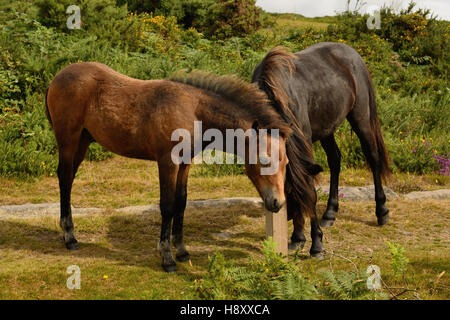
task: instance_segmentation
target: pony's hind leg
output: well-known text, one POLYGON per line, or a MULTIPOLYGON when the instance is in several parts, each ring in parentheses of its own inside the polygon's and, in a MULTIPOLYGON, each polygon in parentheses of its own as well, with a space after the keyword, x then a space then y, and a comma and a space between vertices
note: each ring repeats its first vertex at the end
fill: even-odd
POLYGON ((176 260, 182 262, 190 260, 190 256, 185 246, 183 239, 183 228, 184 212, 186 207, 187 195, 187 184, 188 176, 190 165, 182 164, 179 168, 177 180, 176 195, 176 203, 175 201, 176 211, 173 219, 172 232, 172 241, 176 249, 176 260))
POLYGON ((74 227, 71 209, 71 191, 76 169, 74 168, 78 168, 79 162, 75 167, 75 159, 79 157, 79 149, 82 145, 80 139, 81 133, 69 135, 56 134, 56 136, 60 138, 58 141, 59 157, 59 162, 57 171, 58 175, 60 191, 60 226, 63 231, 63 238, 67 249, 72 250, 78 249, 78 243, 74 234, 74 227))
POLYGON ((328 164, 330 169, 330 183, 329 196, 326 210, 322 217, 322 219, 319 226, 326 227, 332 226, 335 220, 335 216, 338 210, 338 190, 340 169, 341 159, 341 154, 339 149, 337 145, 333 134, 321 140, 320 141, 322 146, 326 153, 327 157, 328 164))
POLYGON ((160 158, 158 161, 159 176, 160 184, 160 207, 162 219, 161 227, 160 240, 158 246, 162 260, 162 267, 167 272, 176 272, 176 263, 173 257, 172 253, 170 240, 172 220, 176 212, 176 193, 177 181, 179 166, 174 164, 171 160, 170 153, 168 156, 160 158))
POLYGON ((81 163, 84 159, 89 146, 94 140, 90 134, 86 129, 83 129, 81 135, 81 136, 77 150, 74 156, 73 175, 74 179, 76 174, 81 163))
POLYGON ((389 219, 389 211, 385 204, 386 202, 386 197, 383 189, 381 180, 382 168, 382 160, 379 154, 375 139, 375 133, 373 132, 368 119, 363 120, 359 119, 353 114, 351 113, 348 117, 350 124, 360 140, 362 149, 371 169, 373 175, 375 192, 376 210, 377 221, 379 226, 386 224, 389 219))

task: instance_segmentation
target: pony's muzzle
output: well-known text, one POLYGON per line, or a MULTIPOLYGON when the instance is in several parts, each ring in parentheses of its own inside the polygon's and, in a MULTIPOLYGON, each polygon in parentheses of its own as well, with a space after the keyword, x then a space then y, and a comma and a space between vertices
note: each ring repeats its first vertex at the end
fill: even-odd
POLYGON ((266 209, 270 211, 275 213, 279 211, 283 206, 285 204, 285 200, 281 200, 276 197, 270 196, 264 198, 264 204, 266 209))

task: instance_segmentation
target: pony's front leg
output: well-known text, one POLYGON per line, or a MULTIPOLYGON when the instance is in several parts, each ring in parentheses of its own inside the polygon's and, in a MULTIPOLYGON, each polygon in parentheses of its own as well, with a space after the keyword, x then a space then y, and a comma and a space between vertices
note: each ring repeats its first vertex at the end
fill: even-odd
POLYGON ((293 217, 293 223, 294 229, 291 238, 291 240, 288 246, 289 250, 302 250, 306 242, 306 238, 304 234, 304 219, 301 212, 297 212, 293 217))
POLYGON ((173 257, 172 253, 170 240, 172 220, 176 212, 176 192, 177 178, 179 166, 174 164, 171 160, 170 155, 167 157, 163 157, 158 162, 160 185, 160 207, 162 219, 160 239, 158 246, 161 256, 163 269, 167 272, 176 272, 176 263, 173 257))
POLYGON ((286 193, 286 198, 288 217, 292 217, 294 229, 291 238, 291 240, 288 245, 289 250, 297 251, 298 250, 302 250, 305 244, 306 240, 304 233, 304 218, 300 209, 300 205, 295 201, 289 193, 286 193))
POLYGON ((176 210, 173 221, 172 230, 172 241, 176 249, 176 260, 180 262, 190 261, 190 256, 185 246, 183 239, 183 228, 184 212, 186 207, 187 197, 187 184, 188 176, 190 165, 186 164, 181 164, 179 168, 177 180, 176 195, 176 210))
POLYGON ((312 214, 310 218, 311 226, 311 234, 312 244, 310 250, 310 256, 313 258, 319 258, 319 259, 323 258, 323 245, 322 241, 323 237, 323 233, 320 227, 320 225, 316 212, 316 207, 317 197, 315 197, 313 209, 312 207, 312 214))
POLYGON ((338 210, 338 198, 339 200, 338 191, 339 179, 341 159, 341 154, 339 149, 337 145, 333 134, 321 140, 320 141, 322 146, 326 153, 327 157, 328 164, 330 169, 330 182, 329 197, 326 210, 322 217, 322 219, 320 222, 320 226, 324 227, 328 227, 333 225, 336 218, 335 217, 338 210))
POLYGON ((321 230, 319 222, 315 212, 313 217, 311 217, 311 234, 312 244, 310 250, 310 254, 312 258, 319 258, 319 259, 323 258, 323 246, 322 242, 323 234, 322 230, 321 230))

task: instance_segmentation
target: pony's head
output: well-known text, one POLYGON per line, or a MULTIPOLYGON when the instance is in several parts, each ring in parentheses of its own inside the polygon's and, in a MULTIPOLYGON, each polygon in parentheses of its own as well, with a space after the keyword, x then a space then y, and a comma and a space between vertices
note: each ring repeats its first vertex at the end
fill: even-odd
POLYGON ((246 155, 245 170, 247 175, 254 185, 264 202, 265 208, 272 212, 278 212, 286 202, 284 188, 286 173, 286 167, 289 161, 286 154, 286 141, 287 137, 283 134, 273 134, 272 131, 262 134, 257 134, 257 147, 251 145, 246 148, 246 155))

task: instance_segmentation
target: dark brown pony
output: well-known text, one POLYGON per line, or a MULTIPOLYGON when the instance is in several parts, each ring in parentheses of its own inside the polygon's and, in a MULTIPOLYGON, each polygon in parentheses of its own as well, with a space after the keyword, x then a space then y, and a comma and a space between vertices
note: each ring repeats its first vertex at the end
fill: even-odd
MULTIPOLYGON (((272 107, 265 93, 256 86, 231 76, 219 77, 199 72, 195 72, 168 80, 137 80, 121 74, 100 63, 77 63, 68 66, 58 73, 50 84, 46 97, 46 111, 53 128, 59 150, 59 161, 58 172, 61 210, 60 225, 63 231, 65 244, 68 249, 78 249, 78 244, 75 236, 71 212, 70 197, 73 180, 91 142, 95 141, 109 150, 123 156, 157 161, 160 181, 160 205, 162 220, 159 248, 161 252, 163 268, 167 271, 176 271, 176 264, 171 252, 170 235, 176 250, 177 261, 188 261, 189 255, 183 242, 182 226, 187 194, 187 183, 190 163, 177 164, 172 160, 171 151, 178 141, 172 141, 171 136, 175 129, 185 129, 194 137, 194 121, 202 121, 203 132, 212 127, 224 132, 228 129, 247 129, 254 128, 279 129, 279 163, 278 172, 272 175, 260 175, 261 163, 249 164, 246 157, 246 172, 263 199, 267 209, 277 212, 285 202, 284 187, 285 168, 288 161, 285 152, 285 140, 292 130, 272 107)), ((269 133, 267 141, 269 146, 274 138, 269 133)), ((190 159, 196 155, 193 147, 190 159)))
POLYGON ((306 170, 313 166, 312 143, 316 141, 320 142, 326 153, 331 175, 329 197, 327 207, 320 224, 322 226, 332 226, 338 209, 338 184, 341 155, 334 137, 334 132, 346 117, 359 138, 365 156, 373 173, 375 189, 376 213, 379 226, 387 223, 389 216, 385 205, 386 199, 381 182, 382 177, 389 175, 388 156, 381 132, 378 117, 373 83, 365 63, 357 52, 348 45, 337 43, 318 43, 300 52, 293 54, 280 47, 272 49, 254 71, 252 81, 258 83, 259 87, 267 93, 273 104, 283 118, 295 128, 294 133, 287 141, 286 147, 289 160, 285 187, 286 192, 288 216, 293 219, 294 227, 290 247, 303 246, 306 240, 303 232, 304 216, 311 217, 311 231, 312 241, 311 254, 316 254, 322 250, 321 237, 322 233, 315 212, 316 196, 313 177, 307 173, 321 170, 306 170))

